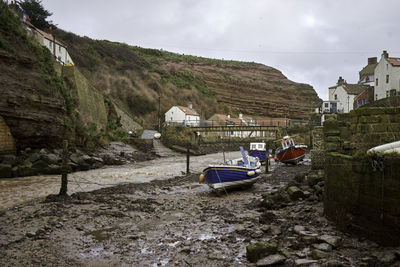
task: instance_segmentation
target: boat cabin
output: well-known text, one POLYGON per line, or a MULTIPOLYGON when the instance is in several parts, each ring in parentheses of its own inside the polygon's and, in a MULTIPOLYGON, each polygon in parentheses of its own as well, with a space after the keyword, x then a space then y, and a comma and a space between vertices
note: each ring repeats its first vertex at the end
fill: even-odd
POLYGON ((282 140, 281 141, 282 148, 285 149, 295 145, 293 138, 292 138, 288 136, 284 136, 282 140))
POLYGON ((266 144, 264 143, 250 143, 250 150, 266 151, 266 144))

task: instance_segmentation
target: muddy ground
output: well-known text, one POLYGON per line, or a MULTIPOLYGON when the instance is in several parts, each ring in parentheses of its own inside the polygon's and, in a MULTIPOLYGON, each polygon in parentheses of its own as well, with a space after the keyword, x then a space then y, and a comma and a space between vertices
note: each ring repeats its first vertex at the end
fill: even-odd
POLYGON ((266 210, 261 204, 264 196, 283 188, 295 177, 307 174, 310 170, 310 166, 300 165, 298 166, 279 166, 270 174, 262 174, 262 179, 249 189, 216 195, 205 185, 197 183, 198 178, 197 174, 144 184, 132 184, 102 189, 87 193, 77 193, 62 201, 56 201, 50 196, 46 202, 36 202, 20 206, 0 212, 0 266, 266 266, 267 262, 250 262, 246 255, 246 245, 262 241, 275 241, 279 247, 275 257, 280 259, 277 263, 286 266, 399 266, 400 248, 384 248, 368 240, 352 237, 337 230, 323 215, 322 202, 317 198, 293 201, 272 210, 266 210))

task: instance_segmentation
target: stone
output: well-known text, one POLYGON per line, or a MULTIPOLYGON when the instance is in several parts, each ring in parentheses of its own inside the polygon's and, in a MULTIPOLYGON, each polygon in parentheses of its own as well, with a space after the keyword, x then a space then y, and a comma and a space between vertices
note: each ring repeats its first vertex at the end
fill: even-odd
POLYGON ((282 264, 286 259, 286 257, 280 254, 274 254, 262 259, 261 259, 257 261, 256 266, 262 267, 263 266, 269 266, 282 264))
POLYGON ((332 245, 331 245, 327 243, 321 243, 319 244, 313 244, 313 247, 317 249, 322 251, 326 251, 328 252, 332 250, 332 245))
POLYGON ((300 234, 301 231, 305 231, 305 227, 300 225, 295 225, 293 229, 295 233, 300 234))
POLYGON ((278 247, 277 243, 273 242, 257 242, 259 243, 250 244, 246 247, 247 259, 251 262, 255 262, 267 256, 274 254, 278 251, 278 247))
POLYGON ((0 166, 0 178, 8 178, 12 177, 12 165, 8 164, 1 163, 0 166))
POLYGON ((281 227, 275 225, 271 225, 270 228, 270 233, 273 235, 280 235, 282 233, 281 228, 281 227))
POLYGON ((61 157, 55 154, 51 153, 49 154, 45 154, 41 156, 41 159, 46 162, 50 165, 51 164, 55 164, 55 165, 61 162, 61 157))
POLYGON ((17 159, 18 158, 14 155, 0 155, 0 163, 12 165, 14 165, 17 159))
POLYGON ((316 260, 323 259, 324 259, 328 258, 329 254, 329 253, 316 249, 311 252, 311 257, 316 260))
POLYGON ((337 247, 339 246, 341 242, 341 238, 336 236, 326 235, 321 235, 323 236, 319 236, 318 239, 323 242, 327 243, 333 246, 333 247, 337 247))
POLYGON ((304 194, 303 191, 302 191, 296 186, 290 186, 289 188, 288 186, 287 193, 288 193, 291 200, 297 200, 301 198, 304 198, 304 194))
POLYGON ((318 262, 317 260, 305 259, 299 259, 295 260, 295 265, 298 266, 308 266, 315 263, 319 263, 318 262))
POLYGON ((325 267, 341 267, 348 266, 348 264, 345 264, 337 260, 330 260, 326 262, 322 265, 325 267))

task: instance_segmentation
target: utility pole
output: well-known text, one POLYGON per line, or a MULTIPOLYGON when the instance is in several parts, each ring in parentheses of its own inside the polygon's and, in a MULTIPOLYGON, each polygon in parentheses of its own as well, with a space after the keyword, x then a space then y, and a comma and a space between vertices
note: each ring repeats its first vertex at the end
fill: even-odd
POLYGON ((160 110, 160 96, 159 94, 158 101, 158 132, 161 133, 161 125, 160 110))

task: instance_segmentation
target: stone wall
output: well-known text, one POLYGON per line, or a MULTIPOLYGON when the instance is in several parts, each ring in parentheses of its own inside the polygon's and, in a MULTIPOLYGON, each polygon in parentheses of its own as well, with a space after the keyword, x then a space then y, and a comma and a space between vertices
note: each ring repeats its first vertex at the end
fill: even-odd
POLYGON ((12 136, 9 128, 5 122, 2 116, 0 116, 0 154, 2 153, 6 153, 15 152, 15 144, 14 140, 12 136))
POLYGON ((387 155, 383 158, 379 157, 371 158, 366 156, 366 151, 372 147, 386 143, 400 140, 400 108, 361 108, 346 114, 330 115, 324 123, 324 147, 327 154, 325 165, 325 187, 324 206, 325 214, 336 223, 343 230, 361 235, 385 245, 400 245, 400 184, 400 156, 396 154, 387 155))

